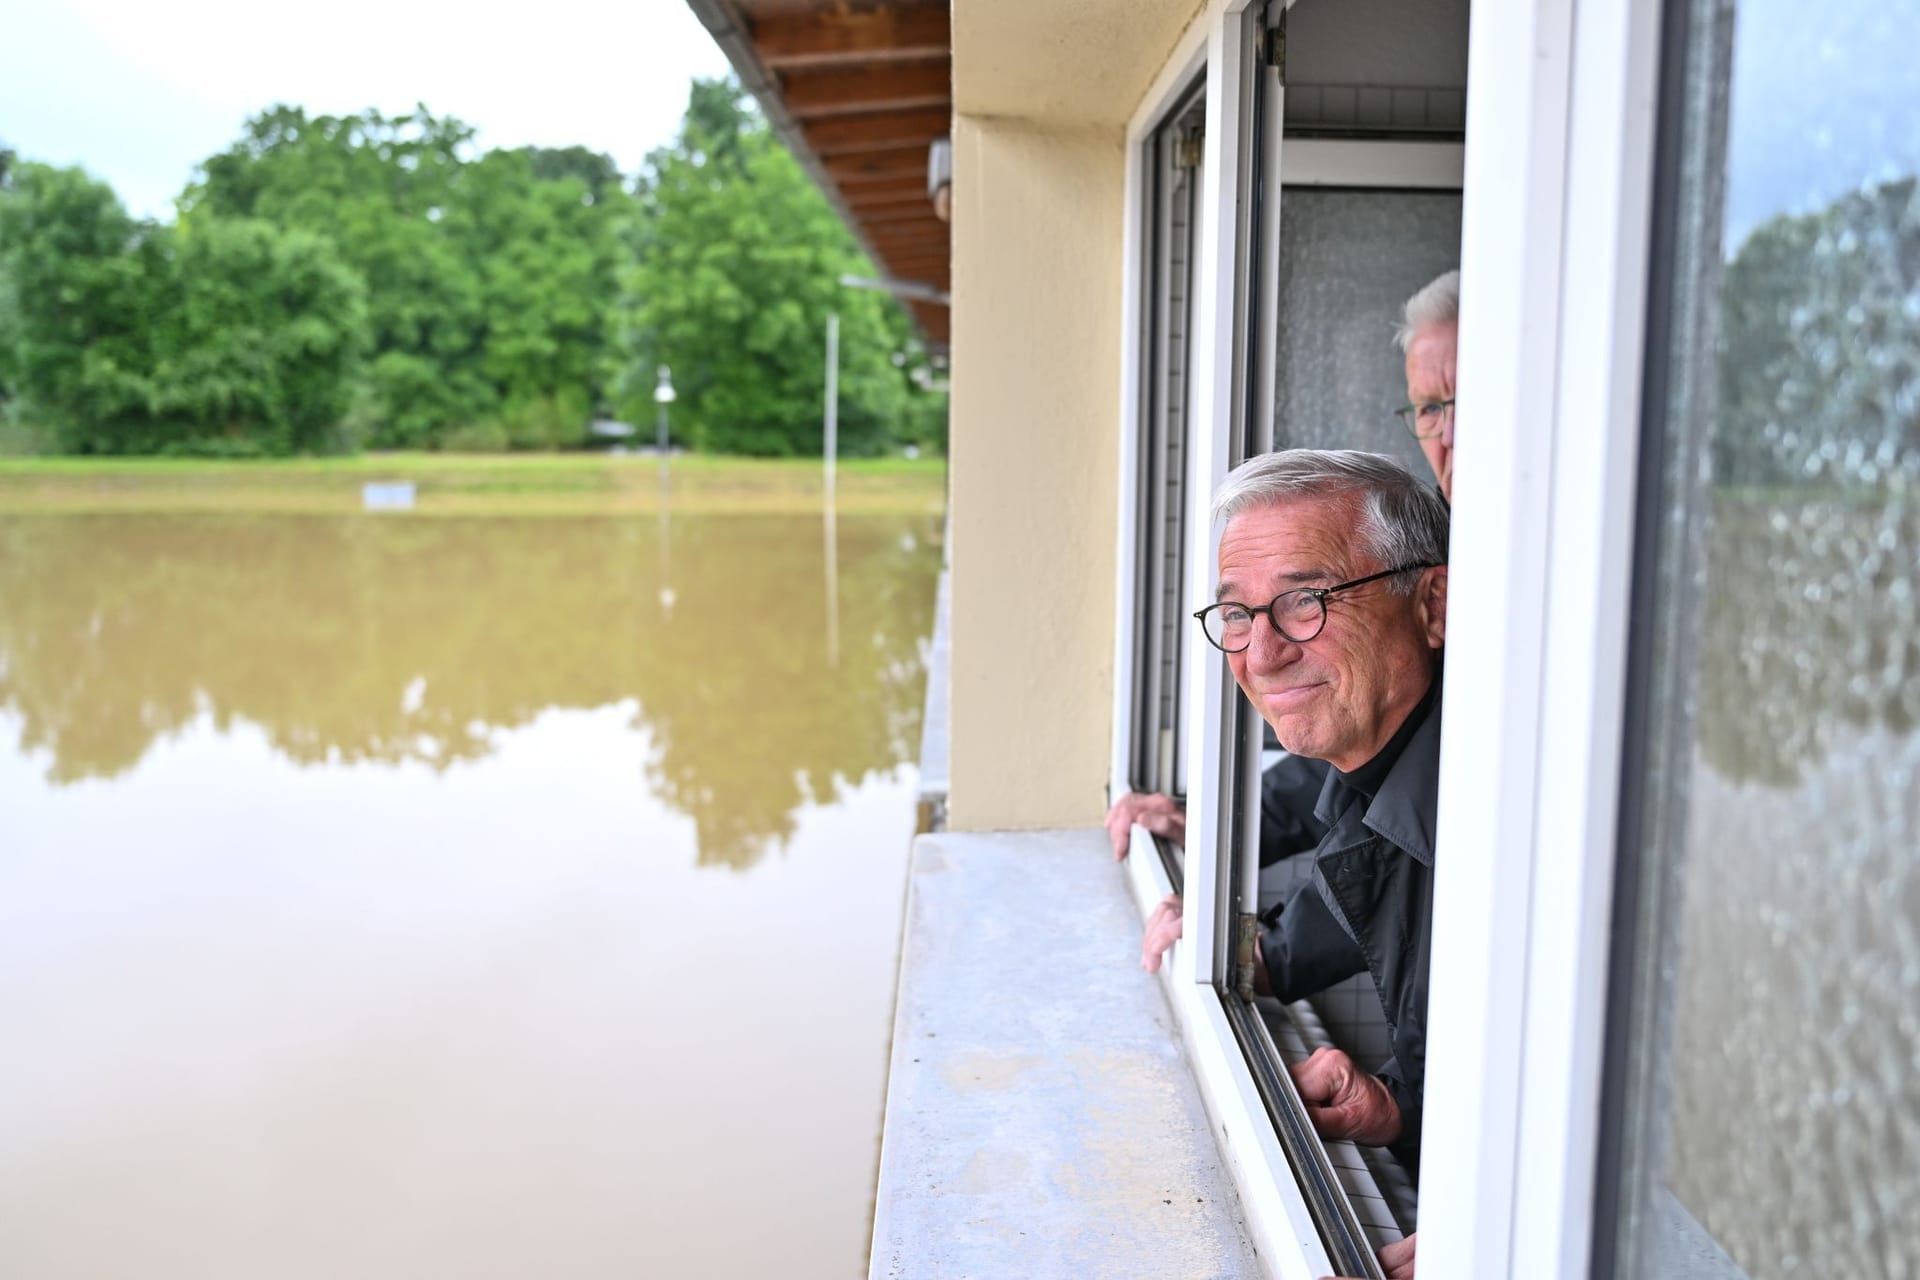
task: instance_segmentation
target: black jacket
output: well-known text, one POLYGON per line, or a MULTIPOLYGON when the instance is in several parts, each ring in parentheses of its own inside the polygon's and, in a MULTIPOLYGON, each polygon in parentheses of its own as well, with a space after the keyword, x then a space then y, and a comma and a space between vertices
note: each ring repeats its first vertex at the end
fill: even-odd
POLYGON ((1315 814, 1329 829, 1313 853, 1314 873, 1301 890, 1263 920, 1262 951, 1272 993, 1284 1001, 1302 999, 1362 970, 1371 974, 1391 1029, 1395 1058, 1379 1071, 1401 1110, 1404 1132, 1393 1148, 1411 1172, 1417 1169, 1423 1083, 1440 730, 1440 692, 1437 682, 1376 759, 1350 775, 1330 769, 1315 814))
POLYGON ((1260 864, 1265 868, 1283 859, 1312 850, 1326 834, 1327 825, 1316 816, 1317 803, 1332 767, 1327 762, 1288 754, 1266 769, 1262 778, 1262 820, 1260 828, 1260 864))

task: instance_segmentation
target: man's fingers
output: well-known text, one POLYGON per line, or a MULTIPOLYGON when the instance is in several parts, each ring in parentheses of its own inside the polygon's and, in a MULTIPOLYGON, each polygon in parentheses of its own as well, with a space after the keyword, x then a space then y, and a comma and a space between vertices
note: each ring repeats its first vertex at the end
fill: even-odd
POLYGON ((1353 1106, 1344 1104, 1322 1106, 1308 1103, 1305 1108, 1317 1133, 1327 1139, 1347 1139, 1353 1137, 1357 1130, 1360 1119, 1353 1106))
POLYGON ((1350 1060, 1345 1054, 1333 1049, 1323 1048, 1317 1050, 1305 1061, 1289 1068, 1302 1099, 1307 1103, 1324 1105, 1332 1103, 1346 1083, 1351 1067, 1350 1060))
POLYGON ((1110 808, 1105 823, 1116 860, 1123 860, 1129 852, 1132 826, 1137 819, 1140 807, 1145 797, 1130 792, 1121 796, 1110 808))
POLYGON ((1143 943, 1142 966, 1148 973, 1157 973, 1161 965, 1163 955, 1178 935, 1177 930, 1169 937, 1164 924, 1157 924, 1148 933, 1143 943))
POLYGON ((1164 903, 1155 907, 1147 922, 1143 937, 1141 955, 1141 967, 1150 973, 1157 972, 1160 964, 1160 950, 1156 943, 1166 908, 1164 903))
POLYGON ((1158 973, 1164 953, 1181 936, 1183 923, 1180 895, 1170 895, 1155 907, 1148 920, 1143 940, 1141 964, 1148 973, 1158 973))
POLYGON ((1136 797, 1131 793, 1126 793, 1114 802, 1105 818, 1105 825, 1116 860, 1125 859, 1130 842, 1130 829, 1132 822, 1132 803, 1136 797))
POLYGON ((1377 1078, 1360 1071, 1348 1056, 1336 1050, 1319 1049, 1306 1061, 1291 1068, 1299 1094, 1318 1132, 1324 1137, 1350 1139, 1366 1145, 1385 1145, 1395 1140, 1403 1127, 1399 1110, 1388 1087, 1377 1078))
POLYGON ((1383 1246, 1380 1251, 1380 1260, 1383 1266, 1389 1268, 1401 1266, 1414 1260, 1416 1249, 1417 1233, 1383 1246))
POLYGON ((1380 1264, 1390 1280, 1413 1280, 1415 1273, 1415 1262, 1417 1239, 1417 1233, 1382 1247, 1379 1253, 1380 1264))
POLYGON ((1128 856, 1131 828, 1135 823, 1156 835, 1178 842, 1184 841, 1184 809, 1170 797, 1158 794, 1142 794, 1128 792, 1115 801, 1109 811, 1105 823, 1115 857, 1119 861, 1128 856))
POLYGON ((1298 1091, 1316 1131, 1324 1137, 1338 1139, 1355 1138, 1374 1129, 1373 1117, 1368 1107, 1369 1095, 1356 1087, 1356 1070, 1349 1056, 1337 1050, 1323 1048, 1315 1051, 1306 1061, 1289 1067, 1298 1091))

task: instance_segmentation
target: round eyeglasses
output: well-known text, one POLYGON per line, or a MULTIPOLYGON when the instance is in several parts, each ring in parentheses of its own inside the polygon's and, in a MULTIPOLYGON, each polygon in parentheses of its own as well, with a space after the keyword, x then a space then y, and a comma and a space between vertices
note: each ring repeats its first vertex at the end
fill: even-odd
POLYGON ((1226 654, 1246 651, 1252 641, 1255 616, 1264 613, 1275 631, 1290 642, 1303 643, 1313 640, 1323 631, 1327 617, 1327 599, 1335 594, 1402 573, 1438 567, 1435 561, 1400 566, 1326 588, 1298 588, 1280 593, 1266 606, 1252 606, 1234 601, 1221 601, 1197 611, 1193 616, 1199 621, 1208 641, 1226 654))
POLYGON ((1452 397, 1442 400, 1406 404, 1393 411, 1415 439, 1423 440, 1437 438, 1442 434, 1447 423, 1452 419, 1455 401, 1452 397))

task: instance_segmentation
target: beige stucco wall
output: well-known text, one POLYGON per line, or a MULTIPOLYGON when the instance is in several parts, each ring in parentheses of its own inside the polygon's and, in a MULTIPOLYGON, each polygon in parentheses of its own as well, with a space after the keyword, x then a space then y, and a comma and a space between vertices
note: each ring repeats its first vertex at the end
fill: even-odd
POLYGON ((949 824, 962 831, 1093 824, 1104 815, 1111 751, 1123 292, 1122 277, 1126 124, 1187 26, 1205 8, 1201 0, 958 0, 954 7, 954 179, 950 433, 952 634, 949 824))
POLYGON ((1098 126, 1125 127, 1182 32, 1205 13, 1208 0, 954 0, 952 7, 953 90, 955 112, 963 116, 1017 118, 1049 127, 1098 126))
POLYGON ((950 825, 960 830, 1089 824, 1101 817, 1110 751, 1121 293, 1123 144, 1117 129, 1044 130, 1024 123, 956 118, 951 419, 952 616, 950 825))

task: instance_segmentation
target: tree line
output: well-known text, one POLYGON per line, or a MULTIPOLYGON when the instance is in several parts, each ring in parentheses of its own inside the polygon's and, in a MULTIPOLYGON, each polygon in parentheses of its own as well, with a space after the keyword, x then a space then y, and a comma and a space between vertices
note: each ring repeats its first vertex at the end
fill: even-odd
POLYGON ((670 413, 674 442, 703 451, 764 455, 803 454, 820 450, 826 315, 841 315, 839 442, 849 455, 943 446, 946 408, 909 319, 890 298, 838 286, 842 273, 874 274, 855 242, 734 82, 696 81, 679 135, 628 178, 608 156, 582 147, 478 150, 472 127, 428 111, 315 116, 283 104, 251 118, 232 147, 206 160, 179 198, 173 223, 133 218, 108 186, 80 170, 21 161, 0 150, 0 442, 14 452, 244 456, 350 452, 361 448, 550 449, 581 445, 596 416, 636 422, 651 439, 657 366, 670 365, 678 397, 670 413))

